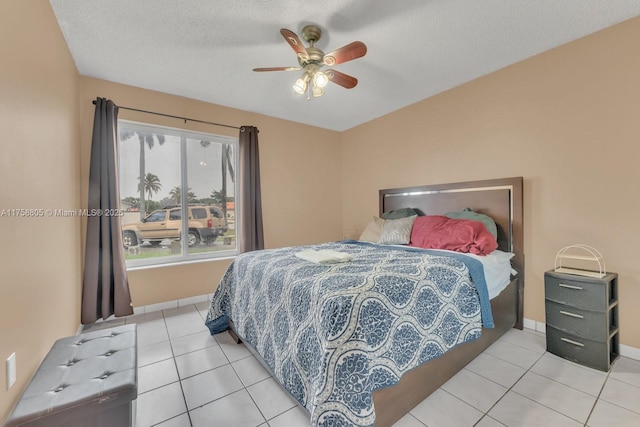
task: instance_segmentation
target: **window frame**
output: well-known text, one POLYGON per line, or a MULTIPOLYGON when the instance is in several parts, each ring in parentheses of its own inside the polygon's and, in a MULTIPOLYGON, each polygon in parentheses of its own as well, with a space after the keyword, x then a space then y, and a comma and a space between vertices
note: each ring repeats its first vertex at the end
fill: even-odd
MULTIPOLYGON (((122 119, 118 119, 118 149, 122 143, 119 132, 123 129, 175 137, 179 137, 180 167, 180 187, 188 189, 187 146, 187 140, 209 141, 213 144, 227 144, 232 146, 233 154, 233 167, 236 172, 236 179, 232 183, 234 198, 235 222, 234 220, 235 237, 236 243, 234 248, 225 250, 195 253, 190 254, 187 239, 179 239, 181 250, 180 254, 129 260, 124 260, 128 271, 139 269, 186 264, 197 262, 221 260, 236 257, 239 253, 239 245, 241 232, 238 221, 240 208, 237 197, 239 193, 238 175, 239 163, 239 138, 210 133, 122 119)), ((182 191, 181 196, 181 235, 186 237, 188 230, 188 214, 187 191, 182 191)), ((118 150, 118 170, 120 167, 120 150, 118 150)), ((119 202, 123 199, 121 193, 119 202)))

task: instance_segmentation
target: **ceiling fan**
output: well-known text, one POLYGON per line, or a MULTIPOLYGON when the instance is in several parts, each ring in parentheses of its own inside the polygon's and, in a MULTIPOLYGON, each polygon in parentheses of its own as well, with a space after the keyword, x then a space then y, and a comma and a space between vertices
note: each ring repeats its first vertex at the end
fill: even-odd
POLYGON ((302 30, 302 38, 310 44, 306 49, 299 38, 294 32, 284 28, 279 31, 297 55, 300 67, 280 67, 254 68, 253 71, 261 72, 268 71, 291 71, 304 70, 302 77, 297 79, 293 86, 295 92, 301 95, 307 92, 307 98, 322 96, 324 92, 324 88, 329 81, 348 89, 355 87, 358 82, 356 78, 332 69, 321 70, 325 66, 332 66, 362 57, 366 54, 367 48, 365 44, 359 41, 353 42, 327 54, 314 46, 323 33, 317 25, 307 25, 302 30))

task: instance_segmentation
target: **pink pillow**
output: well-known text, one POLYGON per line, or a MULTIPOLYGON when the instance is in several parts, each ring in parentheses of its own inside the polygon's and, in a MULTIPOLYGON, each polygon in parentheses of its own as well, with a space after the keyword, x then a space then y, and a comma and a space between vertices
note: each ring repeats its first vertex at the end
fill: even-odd
POLYGON ((418 216, 413 225, 410 246, 434 249, 443 249, 479 255, 486 255, 494 251, 498 246, 497 241, 481 222, 470 220, 449 218, 445 216, 436 215, 418 216))

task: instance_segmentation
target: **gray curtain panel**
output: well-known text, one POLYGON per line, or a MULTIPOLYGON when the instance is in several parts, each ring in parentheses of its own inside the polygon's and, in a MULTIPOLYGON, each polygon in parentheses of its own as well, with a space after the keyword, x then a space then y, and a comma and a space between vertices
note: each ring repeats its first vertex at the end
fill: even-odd
POLYGON ((119 189, 117 171, 117 119, 118 107, 111 101, 100 97, 95 102, 95 110, 90 165, 87 226, 83 281, 81 320, 82 324, 90 324, 101 318, 105 319, 112 315, 121 316, 133 314, 122 241, 120 216, 99 214, 119 208, 119 189))
POLYGON ((258 128, 251 126, 241 126, 239 136, 239 158, 240 216, 239 220, 240 228, 240 242, 239 249, 241 253, 255 250, 264 249, 263 225, 262 216, 258 138, 258 128))

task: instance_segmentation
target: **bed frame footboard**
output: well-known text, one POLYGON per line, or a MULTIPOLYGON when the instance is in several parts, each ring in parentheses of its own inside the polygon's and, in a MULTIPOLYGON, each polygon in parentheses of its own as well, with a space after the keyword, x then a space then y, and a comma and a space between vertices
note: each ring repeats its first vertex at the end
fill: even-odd
POLYGON ((491 329, 483 328, 480 338, 472 342, 459 345, 438 358, 425 363, 415 368, 404 375, 396 385, 377 390, 373 394, 373 398, 376 415, 376 427, 387 427, 392 425, 442 385, 515 325, 517 317, 516 306, 518 287, 515 278, 502 293, 491 301, 495 327, 491 329))

